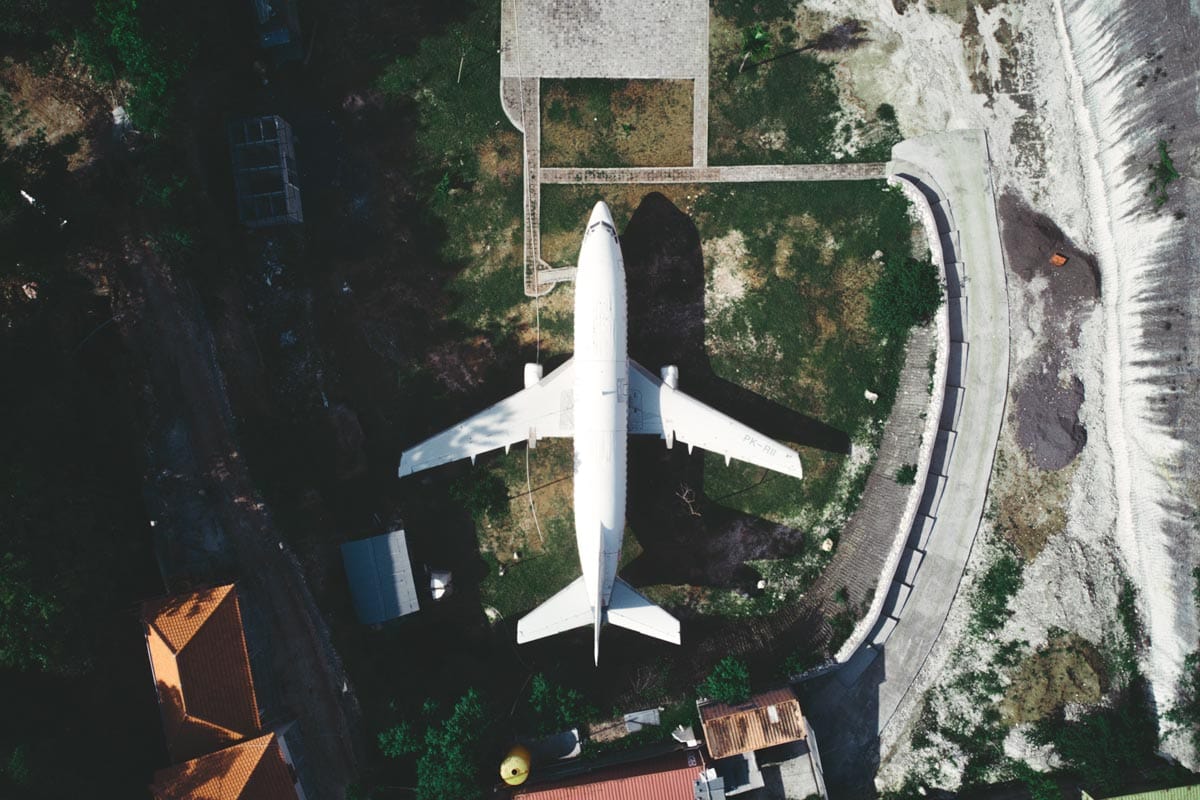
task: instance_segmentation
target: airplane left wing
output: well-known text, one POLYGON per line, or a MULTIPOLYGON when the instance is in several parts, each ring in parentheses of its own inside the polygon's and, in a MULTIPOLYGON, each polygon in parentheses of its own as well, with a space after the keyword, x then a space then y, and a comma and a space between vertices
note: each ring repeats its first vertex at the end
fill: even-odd
POLYGON ((727 463, 733 458, 799 478, 804 476, 799 456, 794 450, 706 405, 662 381, 639 364, 630 359, 630 410, 629 433, 660 434, 670 445, 677 439, 691 447, 695 446, 724 456, 727 463))
POLYGON ((474 458, 483 453, 524 441, 532 443, 541 438, 573 436, 573 405, 574 361, 570 359, 541 380, 460 423, 402 452, 399 470, 400 477, 464 458, 474 458))

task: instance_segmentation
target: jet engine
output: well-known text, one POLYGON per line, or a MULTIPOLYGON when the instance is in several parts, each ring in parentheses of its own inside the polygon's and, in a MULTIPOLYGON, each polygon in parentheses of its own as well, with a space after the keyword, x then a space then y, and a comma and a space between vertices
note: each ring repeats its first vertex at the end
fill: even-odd
POLYGON ((526 363, 524 367, 524 388, 529 388, 540 382, 543 376, 543 366, 538 363, 526 363))
POLYGON ((676 365, 668 365, 661 368, 660 375, 663 383, 673 389, 678 388, 679 370, 676 365))

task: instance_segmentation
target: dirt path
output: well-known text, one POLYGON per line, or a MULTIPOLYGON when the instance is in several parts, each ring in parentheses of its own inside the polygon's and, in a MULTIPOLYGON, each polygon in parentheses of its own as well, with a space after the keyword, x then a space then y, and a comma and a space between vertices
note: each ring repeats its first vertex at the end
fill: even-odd
POLYGON ((145 493, 155 527, 160 567, 171 592, 201 583, 236 580, 242 598, 255 677, 267 726, 282 726, 294 721, 299 729, 297 767, 310 798, 341 798, 358 762, 353 734, 358 730, 359 708, 293 554, 283 546, 240 454, 223 376, 216 359, 211 330, 193 289, 143 245, 129 245, 115 309, 131 351, 141 356, 146 372, 143 393, 148 431, 148 464, 145 493))

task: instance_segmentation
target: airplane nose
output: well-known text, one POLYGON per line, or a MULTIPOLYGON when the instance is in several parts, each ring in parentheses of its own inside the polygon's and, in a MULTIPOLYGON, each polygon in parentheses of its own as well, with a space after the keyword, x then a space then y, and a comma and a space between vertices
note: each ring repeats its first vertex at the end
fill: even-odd
POLYGON ((610 211, 605 202, 599 200, 594 207, 590 216, 587 227, 590 229, 595 223, 602 222, 607 223, 610 227, 614 227, 610 211))

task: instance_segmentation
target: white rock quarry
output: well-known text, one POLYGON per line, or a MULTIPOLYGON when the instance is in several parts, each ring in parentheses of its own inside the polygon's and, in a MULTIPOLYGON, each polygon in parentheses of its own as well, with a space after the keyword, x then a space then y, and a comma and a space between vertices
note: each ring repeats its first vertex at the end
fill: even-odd
MULTIPOLYGON (((1070 365, 1087 388, 1080 416, 1090 434, 1071 483, 1067 527, 1025 571, 1026 582, 1004 636, 1044 642, 1048 626, 1057 625, 1096 643, 1112 627, 1121 572, 1128 575, 1139 591, 1139 611, 1151 641, 1142 666, 1161 710, 1171 705, 1185 654, 1196 648, 1199 629, 1191 598, 1191 571, 1200 550, 1196 529, 1182 518, 1194 505, 1195 490, 1183 478, 1186 451, 1180 428, 1162 424, 1154 410, 1165 392, 1159 381, 1165 354, 1146 338, 1162 268, 1195 244, 1195 228, 1154 211, 1146 195, 1146 163, 1169 128, 1153 104, 1169 102, 1136 86, 1148 57, 1160 50, 1168 4, 1183 47, 1196 30, 1200 4, 1140 3, 1116 0, 1041 0, 999 4, 989 12, 976 8, 989 81, 996 87, 1002 59, 1015 58, 996 37, 1004 21, 1016 39, 1016 81, 1031 101, 998 91, 990 98, 973 92, 960 24, 919 4, 899 15, 890 0, 807 0, 805 8, 826 13, 831 21, 853 16, 866 22, 871 42, 854 52, 839 54, 839 78, 866 110, 890 102, 906 137, 961 127, 987 128, 997 191, 1012 189, 1033 208, 1050 216, 1072 240, 1096 255, 1101 275, 1100 307, 1087 318, 1070 365)), ((1039 342, 1041 305, 1035 285, 1010 293, 1014 322, 1030 321, 1012 331, 1013 365, 1031 360, 1039 342)), ((903 776, 908 724, 922 693, 914 690, 884 738, 881 783, 903 776)), ((965 626, 961 592, 946 629, 917 684, 931 686, 965 626)), ((1182 109, 1172 108, 1181 128, 1196 115, 1196 68, 1175 78, 1171 96, 1183 95, 1182 109)), ((1196 767, 1184 736, 1162 742, 1171 754, 1196 767)), ((1196 263, 1178 264, 1195 281, 1196 263)), ((1183 296, 1179 301, 1194 313, 1199 303, 1183 296)), ((968 569, 982 569, 976 552, 968 569)), ((1182 58, 1197 61, 1194 46, 1182 58)), ((1177 163, 1197 153, 1180 151, 1177 163)))

